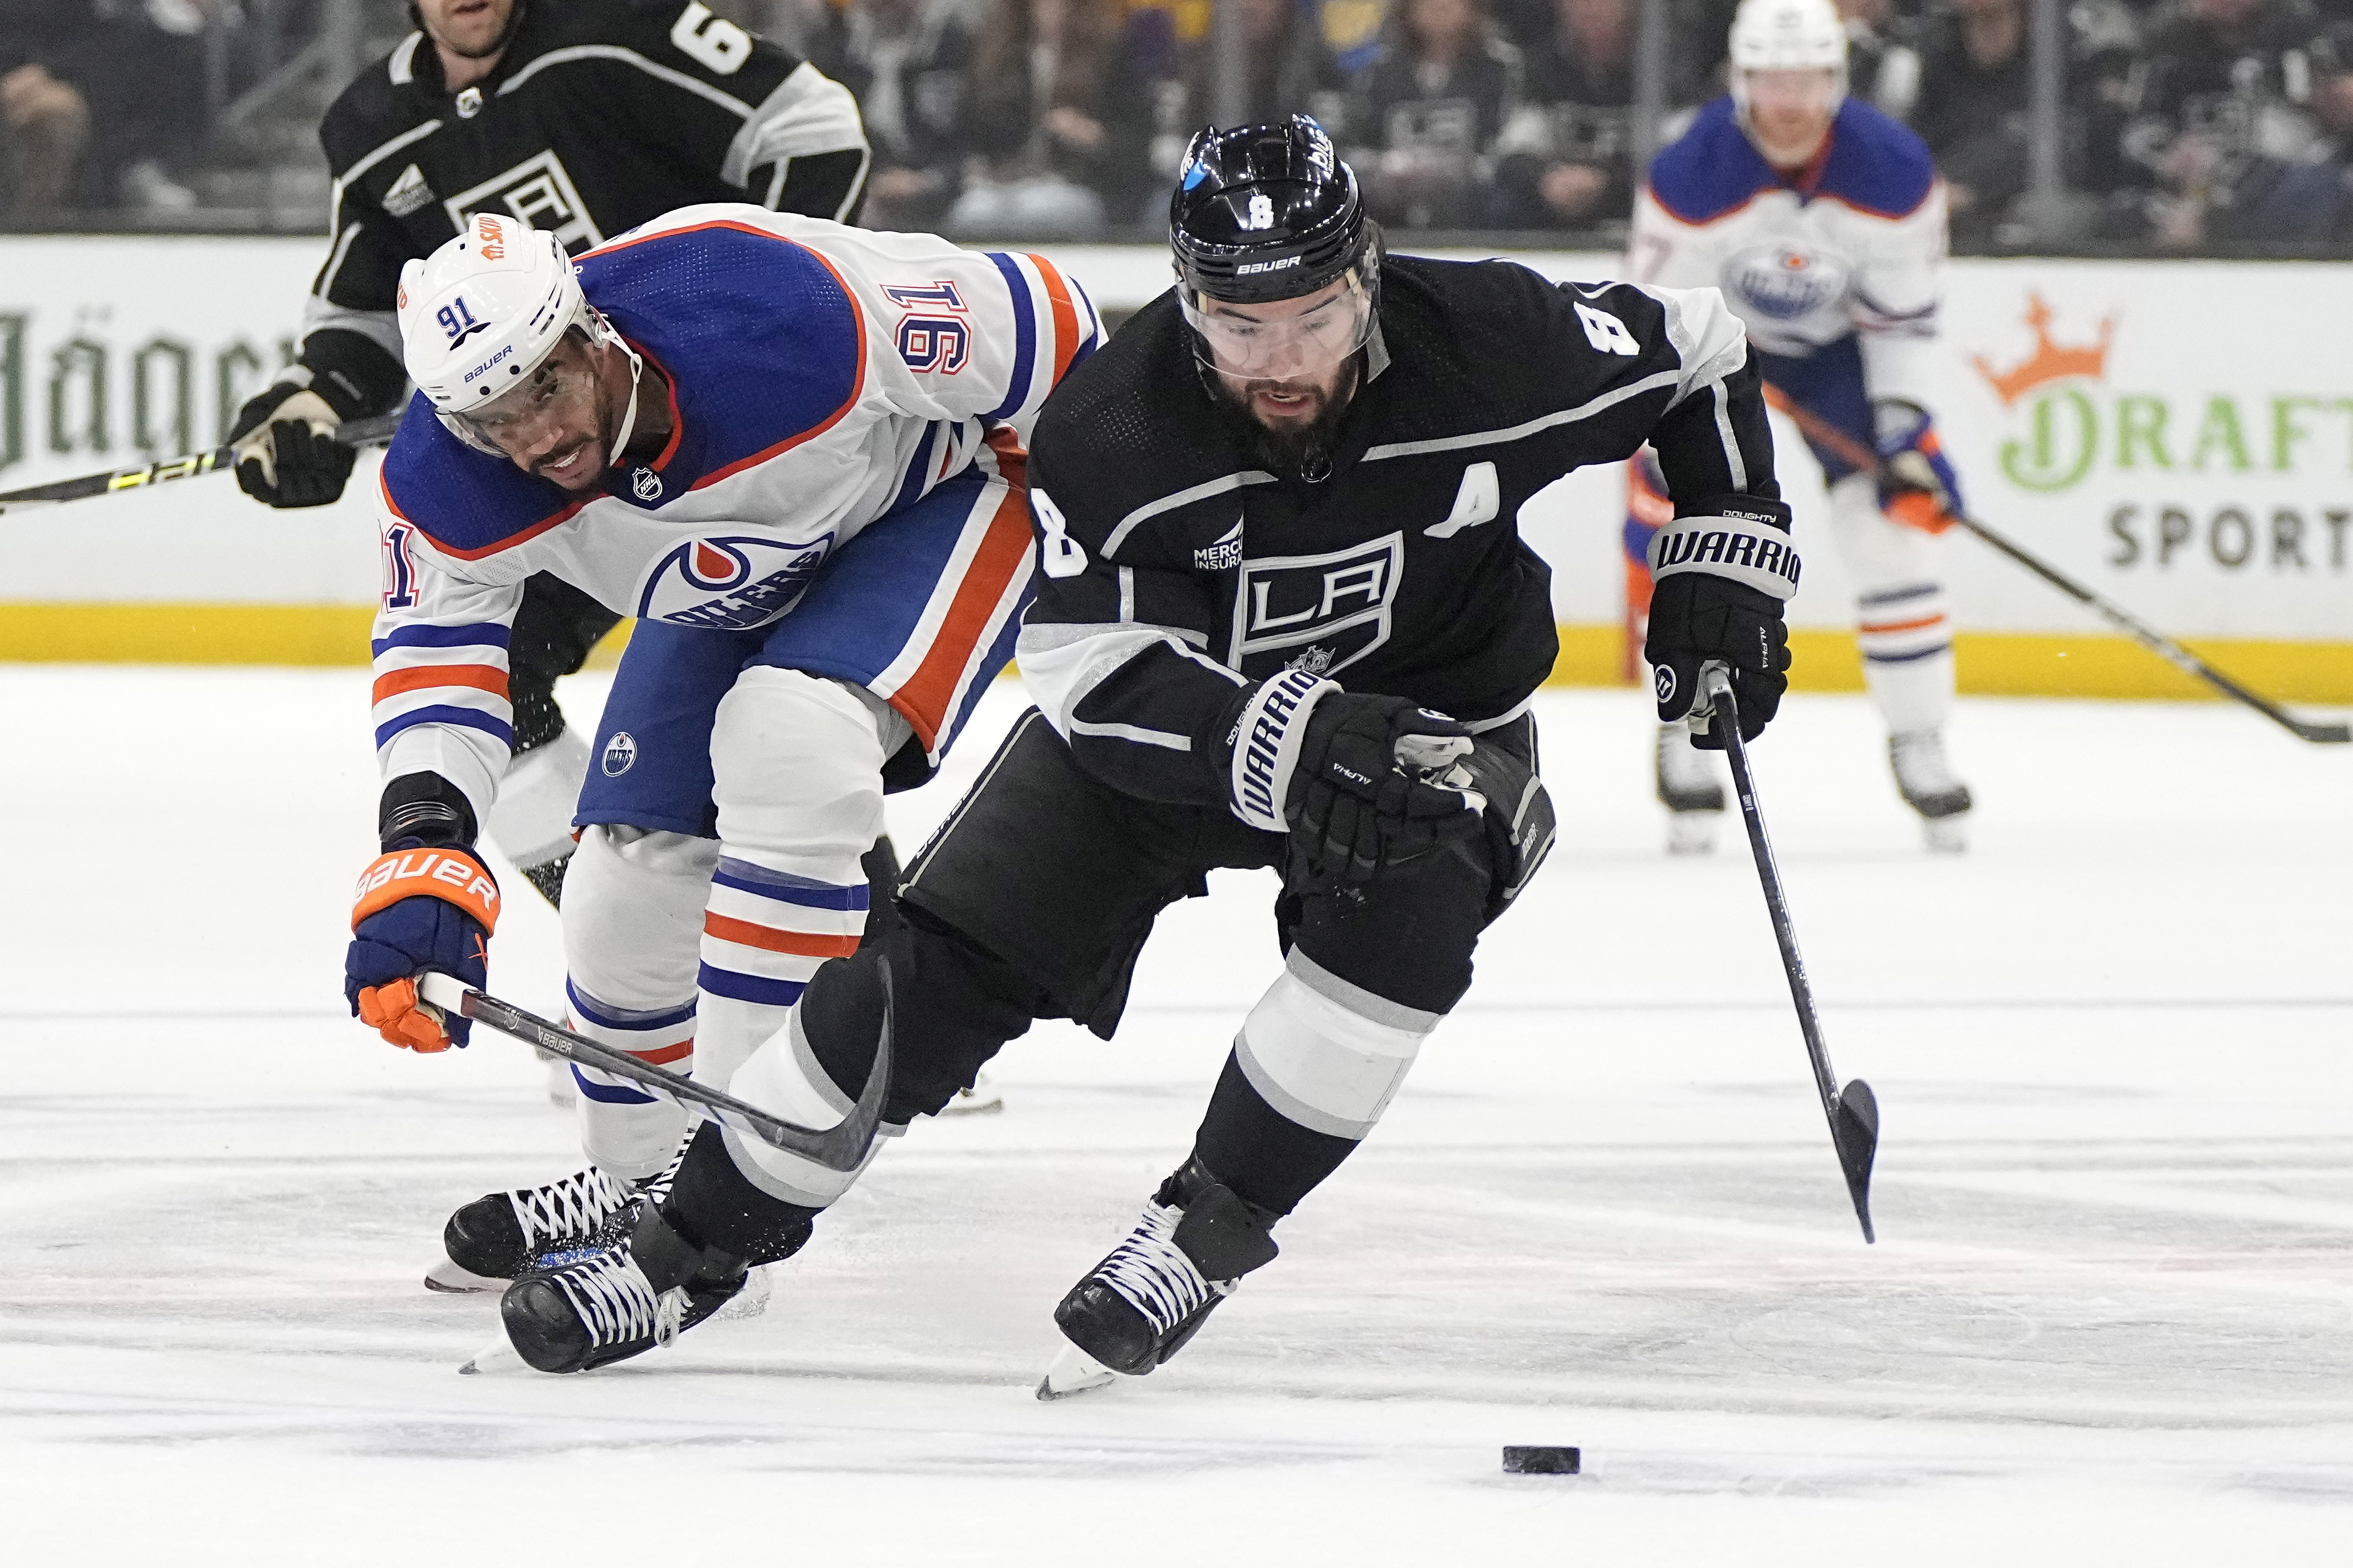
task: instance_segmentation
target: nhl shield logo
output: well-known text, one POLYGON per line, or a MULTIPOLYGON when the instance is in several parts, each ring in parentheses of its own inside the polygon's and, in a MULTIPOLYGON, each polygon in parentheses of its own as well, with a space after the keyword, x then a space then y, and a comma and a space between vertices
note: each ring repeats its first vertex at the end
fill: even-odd
POLYGON ((607 777, 617 777, 630 770, 638 757, 638 748, 632 735, 626 731, 617 731, 607 743, 600 763, 601 771, 607 777))
POLYGON ((638 500, 650 503, 659 499, 663 495, 664 486, 661 478, 649 468, 642 466, 634 470, 630 482, 631 491, 638 500))

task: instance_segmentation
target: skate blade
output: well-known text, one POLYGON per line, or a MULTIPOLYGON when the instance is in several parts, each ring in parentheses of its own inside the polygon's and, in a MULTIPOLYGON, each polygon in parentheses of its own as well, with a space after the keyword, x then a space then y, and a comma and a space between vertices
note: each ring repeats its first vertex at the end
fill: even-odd
POLYGON ((502 1292, 512 1281, 480 1276, 445 1258, 427 1270, 423 1282, 427 1290, 438 1293, 467 1293, 502 1292))
POLYGON ((1036 1398, 1042 1402, 1050 1402, 1107 1386, 1116 1380, 1116 1374, 1066 1340, 1036 1390, 1036 1398))
POLYGON ((514 1350, 503 1333, 497 1341, 479 1351, 458 1368, 459 1375, 477 1375, 530 1371, 529 1366, 514 1350))
POLYGON ((1004 1110, 1003 1094, 991 1088, 983 1087, 976 1089, 962 1089, 937 1113, 942 1116, 964 1116, 998 1113, 1004 1110))
POLYGON ((1706 855, 1713 852, 1721 812, 1670 812, 1667 852, 1673 856, 1706 855))
POLYGON ((764 1315, 769 1305, 772 1290, 766 1268, 754 1268, 749 1273, 744 1287, 713 1315, 714 1321, 753 1319, 764 1315))
POLYGON ((1960 854, 1967 851, 1966 816, 1957 815, 1942 817, 1922 819, 1924 847, 1930 852, 1937 854, 1960 854))

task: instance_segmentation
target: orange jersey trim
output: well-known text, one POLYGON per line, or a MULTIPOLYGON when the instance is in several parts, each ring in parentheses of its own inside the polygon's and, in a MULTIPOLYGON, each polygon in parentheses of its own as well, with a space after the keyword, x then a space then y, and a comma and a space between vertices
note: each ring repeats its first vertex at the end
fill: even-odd
POLYGON ((412 691, 438 687, 462 687, 479 689, 506 700, 510 695, 509 672, 495 666, 477 664, 458 665, 422 665, 389 671, 375 679, 371 700, 377 702, 412 691))
POLYGON ((951 717, 948 709, 965 668, 1006 591, 1034 547, 1025 489, 1011 487, 994 515, 935 638, 914 674, 888 700, 907 719, 928 752, 934 747, 937 735, 951 717))

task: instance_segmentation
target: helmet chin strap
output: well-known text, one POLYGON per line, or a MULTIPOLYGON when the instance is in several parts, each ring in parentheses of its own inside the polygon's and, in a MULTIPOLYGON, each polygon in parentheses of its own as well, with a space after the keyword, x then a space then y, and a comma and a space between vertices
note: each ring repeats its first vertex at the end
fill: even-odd
POLYGON ((631 370, 629 398, 607 458, 607 468, 617 468, 621 463, 632 436, 638 410, 639 390, 643 367, 640 357, 620 334, 600 317, 598 323, 609 345, 619 349, 628 360, 631 370))

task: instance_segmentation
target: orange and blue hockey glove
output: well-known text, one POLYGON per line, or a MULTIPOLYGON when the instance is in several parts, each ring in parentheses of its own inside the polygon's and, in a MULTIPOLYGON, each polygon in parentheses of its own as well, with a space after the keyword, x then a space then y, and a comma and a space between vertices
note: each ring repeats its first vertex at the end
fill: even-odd
POLYGON ((418 1002, 415 977, 427 970, 447 973, 471 987, 481 988, 487 982, 487 942, 496 923, 501 897, 493 876, 470 851, 454 846, 421 847, 410 841, 385 852, 365 869, 357 884, 353 919, 353 940, 347 950, 344 991, 353 1014, 393 1045, 427 1053, 467 1044, 471 1021, 457 1016, 442 1017, 418 1002))
POLYGON ((1933 534, 1949 530, 1963 509, 1956 469, 1943 451, 1930 416, 1915 405, 1899 400, 1883 400, 1874 405, 1877 454, 1881 460, 1879 500, 1883 510, 1895 521, 1933 534))

